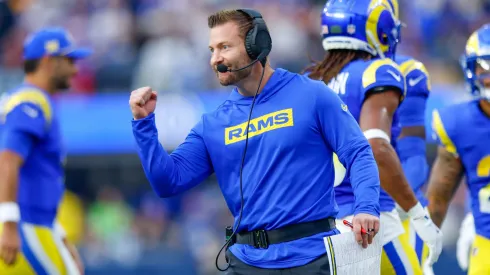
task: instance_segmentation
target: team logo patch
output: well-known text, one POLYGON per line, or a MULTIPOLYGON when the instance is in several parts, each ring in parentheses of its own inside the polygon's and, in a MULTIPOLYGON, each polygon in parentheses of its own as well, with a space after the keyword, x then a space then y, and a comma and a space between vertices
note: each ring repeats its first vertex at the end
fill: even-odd
POLYGON ((351 24, 350 23, 347 27, 347 32, 352 35, 353 34, 355 33, 356 29, 355 25, 351 24))
POLYGON ((322 26, 322 33, 323 35, 327 35, 329 33, 329 29, 327 25, 323 25, 325 26, 322 26))
MULTIPOLYGON (((250 121, 250 124, 248 130, 248 136, 249 138, 263 134, 267 132, 282 128, 294 126, 293 115, 293 109, 289 108, 278 111, 261 116, 250 121)), ((226 145, 232 144, 246 139, 247 131, 246 132, 247 122, 245 122, 238 125, 230 127, 225 128, 224 136, 226 145)))

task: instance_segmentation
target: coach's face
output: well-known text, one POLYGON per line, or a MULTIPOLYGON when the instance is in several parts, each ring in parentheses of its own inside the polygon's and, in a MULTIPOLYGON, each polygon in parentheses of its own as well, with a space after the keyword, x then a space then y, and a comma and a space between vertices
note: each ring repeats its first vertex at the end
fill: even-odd
POLYGON ((223 64, 232 69, 236 69, 248 65, 251 61, 247 54, 245 49, 244 40, 240 35, 238 25, 234 22, 229 22, 215 27, 210 30, 210 36, 209 47, 211 54, 210 65, 216 73, 221 85, 226 86, 231 85, 235 85, 239 82, 247 77, 251 74, 252 67, 236 72, 231 72, 221 73, 217 71, 217 65, 223 64))

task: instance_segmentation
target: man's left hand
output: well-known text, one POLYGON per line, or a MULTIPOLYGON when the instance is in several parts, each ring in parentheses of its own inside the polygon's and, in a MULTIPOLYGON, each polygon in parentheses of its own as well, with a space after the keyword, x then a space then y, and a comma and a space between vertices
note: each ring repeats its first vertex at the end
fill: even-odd
POLYGON ((368 245, 372 243, 374 236, 378 233, 380 225, 379 217, 374 216, 369 214, 360 213, 360 214, 355 215, 352 221, 353 226, 353 230, 355 234, 356 240, 359 244, 362 244, 363 248, 367 248, 368 245), (361 233, 361 228, 365 229, 368 234, 361 233))

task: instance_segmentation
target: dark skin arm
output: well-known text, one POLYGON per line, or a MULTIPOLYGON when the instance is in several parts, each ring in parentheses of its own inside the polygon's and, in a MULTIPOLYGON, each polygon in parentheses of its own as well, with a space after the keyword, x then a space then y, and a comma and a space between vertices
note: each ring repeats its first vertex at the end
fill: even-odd
MULTIPOLYGON (((381 186, 400 206, 404 211, 408 212, 412 207, 416 205, 418 201, 415 196, 405 177, 398 157, 394 149, 388 141, 380 138, 371 138, 369 140, 375 159, 377 163, 381 182, 381 186)), ((365 101, 362 108, 360 118, 360 126, 363 131, 371 129, 381 129, 389 136, 391 136, 391 131, 393 116, 400 103, 400 93, 396 91, 390 90, 370 95, 365 101)))
POLYGON ((440 228, 447 212, 449 204, 460 183, 464 173, 464 168, 459 158, 456 157, 441 146, 439 146, 437 156, 432 169, 427 192, 427 196, 429 201, 428 209, 434 223, 440 228))

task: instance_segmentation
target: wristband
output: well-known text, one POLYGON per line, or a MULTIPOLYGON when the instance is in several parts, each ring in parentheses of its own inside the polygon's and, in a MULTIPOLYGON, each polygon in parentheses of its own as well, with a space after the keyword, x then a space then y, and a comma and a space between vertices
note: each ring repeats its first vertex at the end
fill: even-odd
POLYGON ((427 216, 427 213, 422 206, 420 202, 416 202, 418 203, 414 206, 407 212, 408 216, 412 218, 413 219, 421 218, 422 217, 427 216))
POLYGON ((0 203, 0 223, 9 222, 19 222, 20 220, 20 210, 18 204, 14 202, 2 202, 4 203, 0 203))

